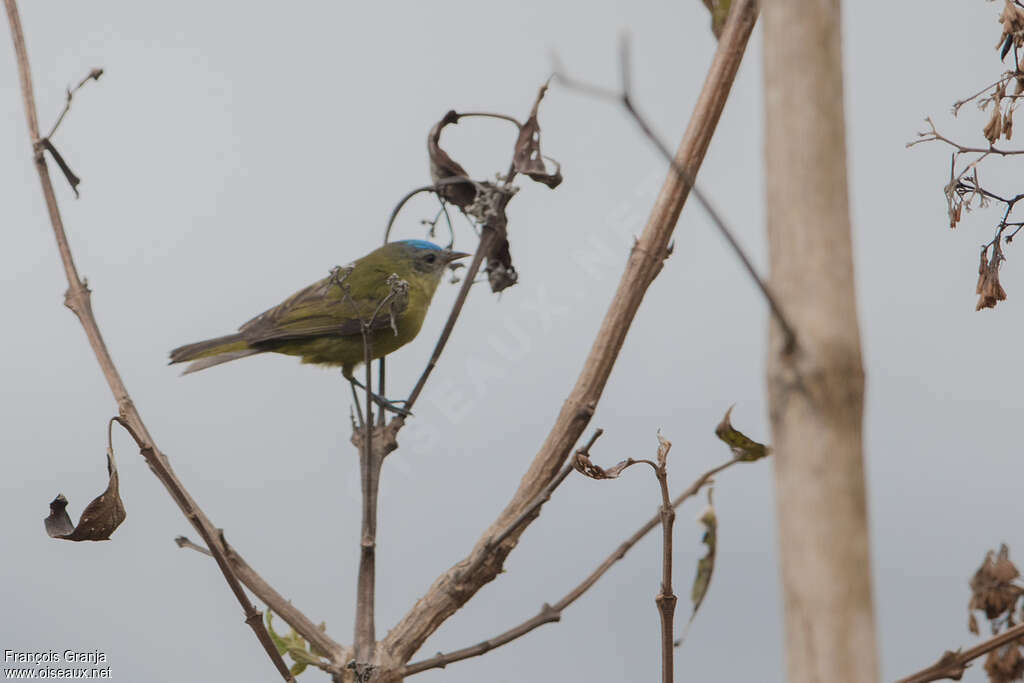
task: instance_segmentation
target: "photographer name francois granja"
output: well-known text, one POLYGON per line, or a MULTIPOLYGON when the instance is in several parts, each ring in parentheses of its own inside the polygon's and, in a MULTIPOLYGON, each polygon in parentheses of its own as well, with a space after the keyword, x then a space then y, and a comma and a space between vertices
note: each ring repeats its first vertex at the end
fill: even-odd
POLYGON ((4 663, 26 663, 37 664, 72 663, 95 664, 107 662, 107 656, 104 652, 97 650, 80 650, 67 649, 62 651, 50 650, 21 651, 9 649, 4 649, 4 663))

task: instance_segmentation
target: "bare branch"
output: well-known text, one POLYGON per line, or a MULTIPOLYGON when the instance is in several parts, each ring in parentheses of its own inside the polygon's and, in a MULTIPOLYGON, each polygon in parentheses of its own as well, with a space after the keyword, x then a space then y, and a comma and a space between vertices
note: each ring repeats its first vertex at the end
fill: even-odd
POLYGON ((357 603, 355 612, 354 643, 355 652, 353 664, 359 676, 370 667, 376 641, 374 616, 375 602, 375 552, 379 482, 383 456, 378 458, 373 448, 372 378, 371 343, 368 332, 370 324, 386 301, 394 294, 393 289, 380 304, 369 322, 363 320, 361 328, 364 353, 365 381, 365 405, 366 415, 362 440, 358 444, 362 494, 362 514, 360 546, 360 558, 357 579, 357 603))
POLYGON ((918 132, 918 138, 905 144, 907 148, 923 143, 938 141, 946 144, 956 149, 958 153, 962 154, 967 153, 974 153, 993 154, 1003 156, 1011 156, 1024 154, 1024 149, 1020 150, 1007 150, 995 147, 993 144, 988 147, 974 147, 961 144, 950 139, 938 132, 930 117, 925 119, 931 128, 927 131, 918 132))
POLYGON ((658 462, 655 472, 662 494, 662 504, 659 515, 663 532, 662 557, 663 570, 660 590, 655 600, 659 613, 661 624, 662 677, 663 683, 674 683, 674 613, 677 601, 672 587, 673 529, 675 518, 675 510, 670 497, 667 480, 667 455, 672 445, 659 434, 658 462))
POLYGON ((165 456, 157 448, 126 389, 106 346, 91 309, 90 291, 79 276, 69 246, 47 166, 41 150, 38 120, 26 47, 16 0, 4 0, 17 59, 22 95, 36 166, 49 215, 69 286, 64 302, 78 317, 119 408, 119 421, 132 435, 151 469, 164 485, 186 517, 200 534, 213 554, 220 569, 246 615, 246 620, 284 680, 294 680, 266 631, 260 614, 248 600, 231 570, 223 548, 218 541, 216 529, 178 480, 165 456))

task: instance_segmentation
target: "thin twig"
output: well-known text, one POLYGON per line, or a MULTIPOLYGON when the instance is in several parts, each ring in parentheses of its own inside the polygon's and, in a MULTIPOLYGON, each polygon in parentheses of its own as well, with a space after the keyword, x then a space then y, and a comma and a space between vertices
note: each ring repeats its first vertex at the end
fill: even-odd
POLYGON ((384 243, 387 244, 390 238, 390 233, 397 217, 404 206, 410 199, 418 194, 426 192, 439 193, 441 187, 449 185, 465 183, 470 183, 479 189, 479 183, 468 177, 462 176, 451 176, 453 177, 444 178, 431 185, 423 186, 410 191, 402 197, 393 209, 385 228, 384 243))
POLYGON ((1014 74, 1007 72, 1009 73, 1003 75, 998 81, 989 85, 975 93, 961 100, 956 101, 952 106, 953 115, 956 116, 960 108, 965 104, 984 94, 991 89, 996 88, 1008 82, 1014 78, 1014 74))
POLYGON ((120 422, 132 435, 150 467, 214 554, 217 564, 246 615, 246 620, 284 680, 295 681, 266 631, 259 613, 250 603, 238 583, 215 536, 215 528, 177 478, 165 456, 160 452, 145 426, 111 358, 92 312, 89 290, 78 274, 67 239, 52 183, 41 147, 38 119, 26 47, 16 0, 4 0, 16 55, 23 101, 39 179, 69 286, 64 302, 79 318, 110 388, 119 407, 120 422))
POLYGON ((991 145, 986 148, 966 146, 952 140, 939 133, 935 127, 929 116, 926 120, 930 127, 930 131, 918 132, 918 139, 908 142, 905 146, 909 148, 922 143, 937 141, 942 142, 954 148, 960 153, 973 153, 994 154, 1002 156, 1010 156, 1024 154, 1024 149, 1018 150, 1005 150, 991 145))
MULTIPOLYGON (((382 356, 378 361, 378 394, 383 397, 386 397, 386 370, 385 357, 382 356)), ((380 409, 378 416, 378 426, 383 427, 386 422, 386 410, 380 409)))
MULTIPOLYGON (((391 304, 391 326, 395 326, 393 305, 400 293, 408 291, 408 283, 391 274, 387 279, 390 290, 378 303, 368 320, 360 317, 364 356, 365 378, 365 400, 366 418, 362 424, 363 436, 357 443, 359 453, 362 490, 362 525, 360 541, 360 559, 357 581, 357 600, 354 631, 355 656, 351 664, 359 675, 369 674, 372 670, 375 644, 375 555, 379 484, 383 460, 389 451, 383 442, 376 449, 373 435, 375 430, 372 408, 374 397, 372 390, 372 327, 385 307, 391 304)), ((378 392, 383 400, 384 368, 381 364, 378 392)), ((347 296, 354 307, 350 292, 343 286, 347 296)), ((382 426, 377 428, 383 435, 386 429, 382 426)), ((381 415, 385 412, 382 404, 381 415)))
POLYGON ((515 118, 511 116, 498 113, 482 112, 474 112, 462 113, 458 113, 458 118, 460 119, 468 117, 478 117, 491 118, 505 120, 514 124, 516 127, 521 129, 523 124, 521 123, 515 118))
POLYGON ((205 547, 194 543, 187 536, 179 536, 174 539, 179 548, 188 548, 206 555, 212 557, 212 553, 205 547))
MULTIPOLYGON (((287 599, 279 593, 250 566, 226 540, 221 533, 220 540, 225 549, 225 553, 238 579, 262 602, 276 615, 282 619, 312 645, 325 653, 329 653, 334 666, 339 673, 343 670, 339 663, 351 659, 351 649, 342 646, 332 639, 287 599)), ((212 557, 212 553, 205 547, 195 543, 185 536, 178 536, 173 540, 181 548, 188 548, 212 557)))
POLYGON ((662 495, 662 504, 659 515, 663 532, 662 555, 662 565, 663 569, 660 591, 655 600, 659 613, 661 624, 662 683, 674 683, 674 614, 677 602, 672 586, 673 528, 676 514, 670 496, 667 480, 666 454, 672 444, 660 439, 658 462, 655 472, 662 495))
POLYGON ((499 242, 501 236, 494 230, 484 230, 470 264, 463 275, 464 279, 454 302, 448 318, 424 370, 403 406, 405 409, 411 411, 425 385, 427 380, 435 367, 448 341, 467 298, 476 276, 485 258, 490 255, 499 242))
MULTIPOLYGON (((571 459, 530 506, 529 506, 500 533, 491 541, 491 546, 497 546, 519 527, 524 521, 539 514, 539 509, 550 500, 551 495, 573 470, 571 459)), ((589 456, 592 447, 604 432, 603 429, 598 428, 587 442, 577 453, 589 456)))
POLYGON ((374 607, 375 597, 375 549, 377 505, 381 462, 375 458, 372 446, 373 424, 372 401, 371 344, 368 332, 368 323, 363 323, 362 328, 366 390, 366 415, 363 442, 359 447, 360 468, 362 487, 362 525, 360 541, 360 558, 357 581, 357 598, 354 641, 356 666, 368 665, 372 660, 375 641, 374 607))
POLYGON ((69 88, 66 92, 66 97, 64 106, 57 119, 50 130, 45 137, 47 139, 52 138, 55 134, 70 109, 74 94, 85 85, 88 81, 93 80, 98 81, 105 71, 101 68, 94 68, 73 88, 69 88))
MULTIPOLYGON (((394 680, 434 668, 443 668, 448 664, 484 654, 490 650, 517 639, 544 624, 560 621, 562 612, 594 585, 614 564, 620 560, 645 536, 662 523, 662 512, 657 513, 620 545, 589 575, 579 584, 554 604, 544 604, 537 615, 500 634, 475 645, 408 664, 396 676, 394 680)), ((691 485, 672 500, 670 505, 674 509, 699 492, 717 474, 737 463, 742 462, 739 458, 734 458, 702 474, 691 485)))
POLYGON ((895 683, 927 683, 931 681, 946 679, 959 680, 970 662, 975 659, 995 649, 1024 637, 1024 624, 1019 624, 973 647, 963 651, 946 651, 936 663, 898 681, 895 683))
POLYGON ((720 213, 695 182, 695 176, 677 162, 668 146, 654 131, 650 124, 633 103, 630 89, 629 46, 627 37, 623 35, 620 45, 620 63, 622 83, 622 91, 616 92, 582 82, 568 76, 556 66, 554 77, 568 88, 601 98, 619 102, 676 173, 690 189, 698 202, 704 209, 720 233, 726 240, 764 297, 781 328, 784 336, 784 351, 791 354, 796 348, 796 334, 766 282, 760 277, 749 258, 720 213))

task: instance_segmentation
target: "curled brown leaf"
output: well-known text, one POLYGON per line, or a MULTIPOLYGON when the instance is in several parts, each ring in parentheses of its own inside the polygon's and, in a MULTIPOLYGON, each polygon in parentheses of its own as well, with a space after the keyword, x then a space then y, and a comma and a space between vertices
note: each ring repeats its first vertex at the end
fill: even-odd
POLYGON ((439 185, 439 195, 449 202, 463 209, 472 204, 476 197, 476 190, 473 182, 439 184, 444 180, 455 178, 468 178, 468 173, 458 162, 453 159, 440 147, 439 142, 442 129, 449 124, 457 123, 460 117, 454 110, 450 110, 431 129, 428 136, 428 151, 431 178, 434 183, 439 185))
POLYGON ((540 129, 538 117, 538 108, 548 88, 547 82, 540 89, 527 122, 521 127, 515 146, 513 161, 513 166, 516 171, 526 175, 536 181, 544 184, 553 189, 559 185, 563 180, 558 163, 551 160, 555 167, 554 172, 549 173, 544 162, 545 157, 540 152, 540 129))
POLYGON ((117 527, 124 521, 126 514, 124 506, 119 494, 119 486, 118 475, 112 451, 108 449, 107 460, 109 478, 106 490, 88 504, 83 512, 77 525, 73 525, 66 509, 68 502, 63 494, 59 494, 50 504, 50 514, 43 522, 47 532, 51 537, 73 541, 93 541, 108 540, 117 527))
POLYGON ((600 480, 617 478, 624 470, 640 461, 635 460, 631 458, 624 460, 609 468, 603 468, 593 463, 588 456, 581 452, 577 452, 574 456, 573 463, 573 467, 579 472, 590 478, 600 480))

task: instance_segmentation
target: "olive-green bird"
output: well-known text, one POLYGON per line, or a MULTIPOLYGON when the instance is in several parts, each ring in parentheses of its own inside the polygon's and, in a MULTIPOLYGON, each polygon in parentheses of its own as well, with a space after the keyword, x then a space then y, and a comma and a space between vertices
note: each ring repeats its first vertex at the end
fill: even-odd
POLYGON ((387 244, 289 297, 283 302, 242 325, 237 333, 182 346, 170 352, 171 363, 193 361, 182 374, 187 374, 229 361, 266 352, 273 352, 301 357, 303 363, 341 367, 343 375, 354 384, 353 369, 364 361, 363 323, 369 323, 368 338, 371 344, 371 359, 378 359, 396 350, 414 339, 420 331, 426 312, 447 265, 455 260, 468 256, 423 240, 407 240, 387 244), (395 290, 393 273, 408 284, 407 293, 395 290))

